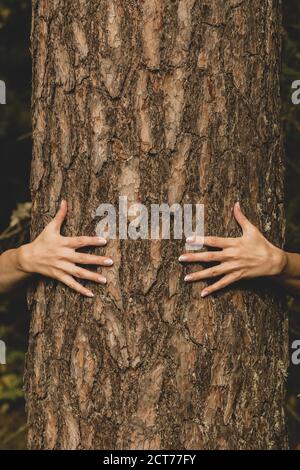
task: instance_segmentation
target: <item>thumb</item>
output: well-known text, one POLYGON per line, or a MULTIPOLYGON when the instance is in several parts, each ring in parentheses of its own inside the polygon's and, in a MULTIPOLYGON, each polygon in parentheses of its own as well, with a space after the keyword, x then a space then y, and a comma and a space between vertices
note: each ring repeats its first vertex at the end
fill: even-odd
POLYGON ((234 206, 233 213, 234 211, 234 216, 236 220, 240 226, 244 234, 252 225, 251 223, 243 213, 241 209, 240 204, 239 202, 236 202, 234 206))
POLYGON ((67 213, 67 202, 66 200, 62 200, 60 204, 60 207, 53 220, 53 225, 58 232, 60 232, 62 224, 63 223, 67 213))

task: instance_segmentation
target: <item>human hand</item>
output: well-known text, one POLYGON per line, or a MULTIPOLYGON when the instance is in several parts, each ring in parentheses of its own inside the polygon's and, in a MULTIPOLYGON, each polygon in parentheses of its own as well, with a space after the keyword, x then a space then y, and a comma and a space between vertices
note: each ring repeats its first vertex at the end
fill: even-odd
POLYGON ((77 252, 76 249, 88 246, 104 246, 107 242, 104 238, 87 236, 71 237, 65 237, 60 234, 61 227, 67 213, 67 202, 63 200, 55 217, 34 241, 20 248, 19 262, 21 270, 27 273, 37 273, 60 281, 72 289, 88 297, 94 297, 93 293, 78 282, 74 278, 89 280, 102 284, 106 284, 106 278, 98 273, 82 268, 77 264, 90 265, 107 266, 112 266, 113 260, 107 257, 81 253, 77 252))
MULTIPOLYGON (((261 233, 242 213, 239 202, 234 205, 234 215, 236 220, 242 229, 242 236, 236 238, 204 237, 204 245, 220 249, 217 251, 208 251, 196 253, 185 253, 179 257, 179 262, 189 263, 194 262, 205 263, 218 262, 218 265, 189 274, 185 278, 185 282, 193 282, 221 276, 223 276, 213 284, 204 288, 201 293, 202 298, 241 279, 247 279, 265 276, 275 276, 282 273, 287 263, 287 257, 285 252, 271 244, 261 233)), ((188 244, 199 243, 199 239, 196 238, 192 239, 187 239, 188 244)))

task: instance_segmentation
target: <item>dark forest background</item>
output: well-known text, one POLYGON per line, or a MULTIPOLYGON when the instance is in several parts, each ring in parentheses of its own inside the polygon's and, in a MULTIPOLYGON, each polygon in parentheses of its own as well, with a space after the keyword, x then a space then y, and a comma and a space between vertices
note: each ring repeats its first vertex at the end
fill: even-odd
MULTIPOLYGON (((31 91, 31 63, 29 47, 31 12, 31 0, 0 0, 0 79, 5 81, 7 88, 7 105, 0 105, 0 154, 1 158, 0 185, 0 251, 22 244, 28 239, 30 208, 29 179, 30 175, 31 145, 30 99, 31 91)), ((0 338, 8 344, 7 365, 0 365, 0 449, 22 449, 26 447, 26 420, 22 381, 29 323, 29 315, 26 307, 25 290, 21 289, 11 298, 0 297, 0 338)), ((287 162, 286 183, 286 208, 287 222, 286 249, 300 253, 300 105, 293 105, 291 99, 292 92, 291 85, 294 80, 300 80, 300 0, 283 0, 283 31, 284 43, 282 73, 282 115, 284 130, 287 162)), ((286 403, 289 425, 290 446, 295 449, 300 443, 300 366, 290 365, 286 403)), ((290 346, 294 339, 300 339, 300 301, 289 299, 290 331, 290 346)))

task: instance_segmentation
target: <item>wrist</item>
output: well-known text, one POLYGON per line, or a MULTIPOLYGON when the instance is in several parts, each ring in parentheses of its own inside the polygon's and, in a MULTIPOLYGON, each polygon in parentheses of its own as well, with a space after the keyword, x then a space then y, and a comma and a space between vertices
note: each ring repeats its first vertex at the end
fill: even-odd
POLYGON ((28 243, 21 246, 16 250, 17 254, 17 268, 21 271, 25 273, 32 274, 34 271, 34 265, 33 256, 32 243, 28 243))
POLYGON ((283 275, 286 269, 288 262, 288 260, 287 253, 283 250, 276 247, 273 247, 272 260, 272 275, 279 276, 283 275))

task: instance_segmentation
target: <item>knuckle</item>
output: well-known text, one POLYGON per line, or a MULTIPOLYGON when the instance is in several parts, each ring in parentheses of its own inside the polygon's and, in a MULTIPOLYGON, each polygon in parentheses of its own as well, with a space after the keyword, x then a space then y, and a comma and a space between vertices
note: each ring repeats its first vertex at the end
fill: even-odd
POLYGON ((64 259, 68 260, 69 261, 74 262, 74 252, 75 254, 74 248, 68 248, 70 247, 66 248, 65 247, 64 254, 64 259))
POLYGON ((68 278, 66 277, 68 276, 61 276, 60 279, 60 281, 64 283, 66 285, 70 287, 70 282, 68 278))
POLYGON ((68 247, 72 246, 72 238, 70 237, 60 237, 62 238, 61 243, 62 246, 64 247, 68 247))
POLYGON ((58 270, 59 269, 61 265, 61 261, 63 260, 59 259, 61 258, 55 257, 55 260, 53 262, 53 268, 54 270, 58 270))
POLYGON ((82 271, 79 269, 75 269, 74 271, 74 275, 78 278, 82 278, 82 271))
POLYGON ((80 254, 78 254, 77 258, 77 262, 81 264, 85 263, 84 262, 84 255, 80 254))
POLYGON ((213 261, 215 258, 215 254, 212 252, 208 252, 206 256, 208 261, 213 261))
POLYGON ((67 251, 63 248, 61 249, 59 249, 56 254, 56 257, 58 261, 61 261, 65 259, 67 255, 67 251))
POLYGON ((237 281, 241 279, 242 277, 242 272, 243 271, 239 270, 237 271, 234 273, 233 273, 232 277, 232 281, 237 281))
POLYGON ((58 270, 54 267, 52 268, 50 268, 49 273, 49 277, 53 279, 57 279, 60 280, 60 275, 59 270, 58 270))
POLYGON ((243 270, 239 270, 238 274, 238 278, 239 280, 243 278, 244 276, 245 278, 245 271, 243 270))
POLYGON ((73 246, 78 244, 78 237, 71 237, 71 236, 67 238, 68 246, 72 247, 73 248, 75 247, 73 246))
POLYGON ((228 250, 227 254, 229 259, 233 260, 234 261, 238 261, 240 259, 241 255, 241 251, 239 246, 235 246, 230 250, 228 250))
POLYGON ((84 237, 80 236, 78 238, 77 236, 75 240, 77 245, 81 247, 84 245, 84 237))
POLYGON ((215 246, 216 244, 216 238, 214 237, 209 237, 208 242, 209 240, 209 244, 212 246, 215 246))

